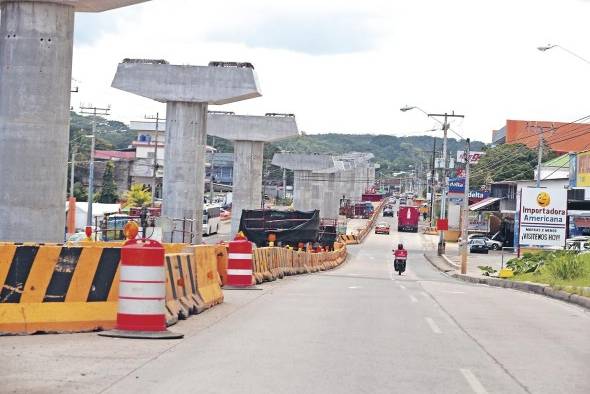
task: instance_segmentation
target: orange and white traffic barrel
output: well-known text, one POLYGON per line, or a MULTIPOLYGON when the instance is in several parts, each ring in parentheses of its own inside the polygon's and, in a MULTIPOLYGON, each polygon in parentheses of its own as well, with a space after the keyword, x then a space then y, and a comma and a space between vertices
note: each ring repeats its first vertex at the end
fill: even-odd
POLYGON ((238 234, 234 240, 229 242, 228 253, 227 282, 227 286, 232 287, 248 287, 252 286, 252 281, 253 265, 252 258, 253 250, 252 243, 248 241, 245 237, 240 234, 238 234))
POLYGON ((166 328, 165 302, 166 290, 166 276, 164 267, 165 255, 164 247, 157 241, 146 239, 131 239, 126 242, 121 250, 120 278, 118 308, 116 329, 98 334, 104 336, 130 338, 167 338, 174 339, 183 337, 183 335, 170 332, 166 328))

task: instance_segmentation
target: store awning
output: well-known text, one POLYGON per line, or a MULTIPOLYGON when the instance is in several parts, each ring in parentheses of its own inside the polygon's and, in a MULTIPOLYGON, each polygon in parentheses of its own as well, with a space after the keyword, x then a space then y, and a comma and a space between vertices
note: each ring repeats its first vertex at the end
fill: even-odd
POLYGON ((502 199, 500 198, 494 197, 490 197, 473 204, 469 207, 470 211, 475 211, 486 210, 483 208, 486 208, 500 200, 502 199))

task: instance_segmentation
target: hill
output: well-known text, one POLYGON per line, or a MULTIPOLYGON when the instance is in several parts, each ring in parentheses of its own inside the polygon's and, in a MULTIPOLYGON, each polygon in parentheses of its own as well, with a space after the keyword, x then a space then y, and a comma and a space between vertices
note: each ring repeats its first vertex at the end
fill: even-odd
MULTIPOLYGON (((406 170, 420 160, 426 163, 430 163, 433 146, 433 136, 420 136, 400 137, 388 135, 358 134, 345 134, 329 133, 327 134, 309 134, 275 143, 266 144, 264 153, 265 159, 270 160, 274 153, 282 151, 301 153, 341 154, 352 151, 369 152, 375 154, 375 160, 381 167, 382 174, 387 175, 396 171, 406 170)), ((98 117, 97 126, 97 149, 126 149, 136 137, 136 133, 130 130, 128 126, 119 121, 98 117)), ((90 147, 90 139, 82 137, 91 133, 92 125, 92 117, 71 112, 70 139, 70 145, 77 145, 83 157, 87 157, 90 147)), ((213 144, 219 152, 233 152, 233 146, 231 142, 220 138, 213 138, 209 135, 208 144, 213 144)), ((453 138, 448 138, 448 147, 451 157, 455 157, 456 151, 464 149, 464 143, 453 138)), ((486 145, 481 142, 472 142, 472 150, 480 150, 486 145)), ((436 152, 442 152, 442 138, 436 138, 436 152)))
MULTIPOLYGON (((353 151, 364 152, 372 152, 375 156, 375 161, 380 164, 382 174, 386 175, 396 171, 407 170, 410 165, 415 165, 418 160, 427 163, 431 162, 434 138, 430 136, 421 136, 399 137, 387 135, 358 134, 360 135, 330 133, 330 134, 305 135, 273 144, 267 149, 268 153, 275 153, 271 151, 285 151, 303 153, 315 153, 340 154, 353 151)), ((465 146, 464 142, 449 137, 448 142, 448 149, 451 157, 455 157, 458 150, 464 150, 465 146)), ((471 149, 475 151, 480 150, 486 145, 481 142, 472 142, 471 149)), ((436 152, 442 152, 442 138, 436 138, 436 152)))

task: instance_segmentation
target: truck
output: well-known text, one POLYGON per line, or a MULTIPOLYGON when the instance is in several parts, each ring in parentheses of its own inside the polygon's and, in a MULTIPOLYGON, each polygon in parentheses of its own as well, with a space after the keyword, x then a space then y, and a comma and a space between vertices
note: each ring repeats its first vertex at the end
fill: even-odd
POLYGON ((417 206, 403 205, 399 207, 398 216, 398 232, 418 232, 418 225, 420 213, 417 206))

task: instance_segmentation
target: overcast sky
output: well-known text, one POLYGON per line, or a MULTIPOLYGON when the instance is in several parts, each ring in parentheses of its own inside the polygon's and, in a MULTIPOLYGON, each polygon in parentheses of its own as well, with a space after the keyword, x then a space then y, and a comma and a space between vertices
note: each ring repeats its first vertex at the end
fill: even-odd
POLYGON ((455 112, 467 116, 453 124, 453 128, 468 137, 489 142, 492 130, 502 127, 506 119, 570 121, 590 114, 590 65, 558 48, 542 53, 535 48, 541 45, 558 44, 590 60, 590 1, 586 0, 362 0, 249 0, 153 0, 146 3, 100 14, 77 14, 73 76, 81 92, 72 94, 72 104, 76 111, 81 103, 112 107, 112 118, 126 122, 142 119, 145 114, 166 113, 164 105, 110 88, 117 64, 124 58, 163 58, 174 64, 206 65, 210 60, 247 61, 254 64, 262 87, 263 97, 212 109, 236 111, 241 114, 263 114, 267 112, 288 112, 296 114, 300 129, 308 133, 378 133, 396 135, 419 135, 436 124, 419 111, 400 112, 399 108, 406 105, 418 106, 429 112, 455 112))

